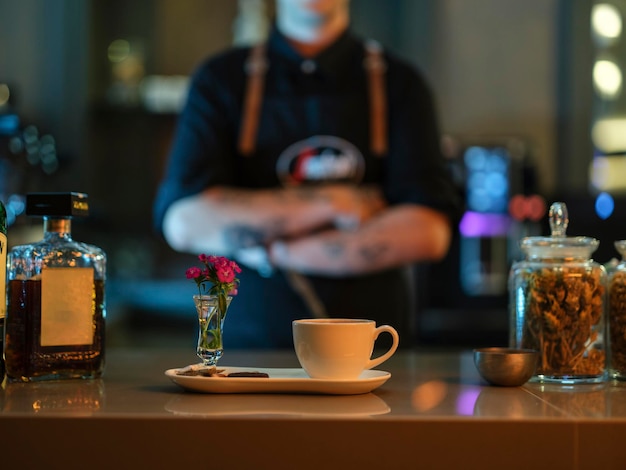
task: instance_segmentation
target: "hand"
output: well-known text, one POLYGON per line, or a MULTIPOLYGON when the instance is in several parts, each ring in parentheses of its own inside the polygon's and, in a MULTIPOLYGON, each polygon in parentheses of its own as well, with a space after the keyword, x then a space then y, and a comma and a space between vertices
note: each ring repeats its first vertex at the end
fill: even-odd
POLYGON ((263 246, 254 246, 256 247, 240 248, 235 252, 234 257, 237 261, 239 263, 251 269, 255 270, 263 277, 270 277, 274 271, 274 270, 267 251, 263 246))

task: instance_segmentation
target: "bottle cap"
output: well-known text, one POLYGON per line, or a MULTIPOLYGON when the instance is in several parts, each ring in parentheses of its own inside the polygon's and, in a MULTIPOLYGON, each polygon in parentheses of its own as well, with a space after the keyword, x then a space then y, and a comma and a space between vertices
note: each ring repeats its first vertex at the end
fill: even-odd
POLYGON ((89 215, 88 195, 84 193, 72 192, 50 192, 46 193, 30 193, 26 195, 26 214, 30 216, 80 217, 89 215))

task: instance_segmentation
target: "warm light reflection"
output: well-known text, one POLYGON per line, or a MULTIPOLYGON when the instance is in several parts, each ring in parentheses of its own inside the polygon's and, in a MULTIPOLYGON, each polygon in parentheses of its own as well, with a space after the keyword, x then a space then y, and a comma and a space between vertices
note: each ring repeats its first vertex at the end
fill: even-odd
POLYGON ((613 5, 604 3, 600 3, 593 6, 591 19, 592 29, 596 35, 604 39, 612 40, 616 39, 621 35, 622 29, 622 19, 619 10, 613 5))
POLYGON ((100 379, 85 381, 56 381, 27 383, 19 382, 7 382, 0 391, 3 400, 0 404, 4 412, 13 412, 46 415, 53 414, 69 416, 90 416, 102 409, 105 396, 104 382, 100 379))
POLYGON ((448 387, 444 382, 437 380, 432 380, 419 385, 415 387, 412 393, 411 398, 412 405, 415 410, 419 412, 425 412, 433 409, 442 403, 446 396, 448 391, 448 387))
POLYGON ((622 85, 622 73, 620 68, 613 60, 602 59, 595 62, 593 69, 593 80, 595 88, 602 97, 609 99, 615 99, 621 91, 622 85))
POLYGON ((626 151, 626 115, 617 117, 598 119, 594 124, 592 130, 592 138, 594 146, 606 154, 626 151))

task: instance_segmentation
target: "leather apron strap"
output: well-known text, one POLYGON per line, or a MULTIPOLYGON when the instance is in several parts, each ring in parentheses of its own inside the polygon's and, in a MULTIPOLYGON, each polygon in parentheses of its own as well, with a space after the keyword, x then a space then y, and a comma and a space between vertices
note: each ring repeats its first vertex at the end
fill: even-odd
POLYGON ((387 105, 385 89, 385 79, 386 65, 383 58, 381 45, 377 42, 369 39, 365 44, 366 55, 364 66, 367 72, 369 89, 370 119, 370 149, 373 154, 379 157, 386 155, 388 149, 387 134, 387 105))
POLYGON ((267 61, 265 55, 265 44, 259 44, 252 48, 248 59, 245 66, 245 71, 247 75, 246 92, 243 105, 243 118, 239 136, 238 147, 240 153, 245 156, 249 156, 253 154, 256 146, 256 142, 265 78, 267 67, 267 61))
MULTIPOLYGON (((388 150, 387 107, 385 88, 385 79, 386 65, 383 57, 381 44, 369 39, 365 44, 366 57, 364 61, 364 66, 368 79, 369 104, 370 112, 370 150, 374 155, 381 157, 385 156, 388 150)), ((243 107, 243 115, 238 144, 239 152, 246 157, 251 156, 255 151, 265 78, 268 65, 265 55, 265 44, 260 44, 252 48, 245 67, 247 78, 243 107)))

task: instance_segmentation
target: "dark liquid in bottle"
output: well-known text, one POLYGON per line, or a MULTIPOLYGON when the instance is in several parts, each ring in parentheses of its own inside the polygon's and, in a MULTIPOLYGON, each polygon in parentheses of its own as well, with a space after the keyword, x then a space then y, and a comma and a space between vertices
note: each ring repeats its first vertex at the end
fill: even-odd
POLYGON ((104 320, 103 307, 104 283, 100 280, 95 280, 95 293, 93 317, 94 333, 92 345, 41 346, 41 280, 9 280, 8 285, 8 305, 6 321, 5 367, 7 376, 15 380, 30 380, 58 378, 89 378, 101 376, 104 365, 104 320))
POLYGON ((4 377, 5 373, 5 365, 3 353, 4 347, 4 318, 0 320, 0 381, 2 381, 4 377))

